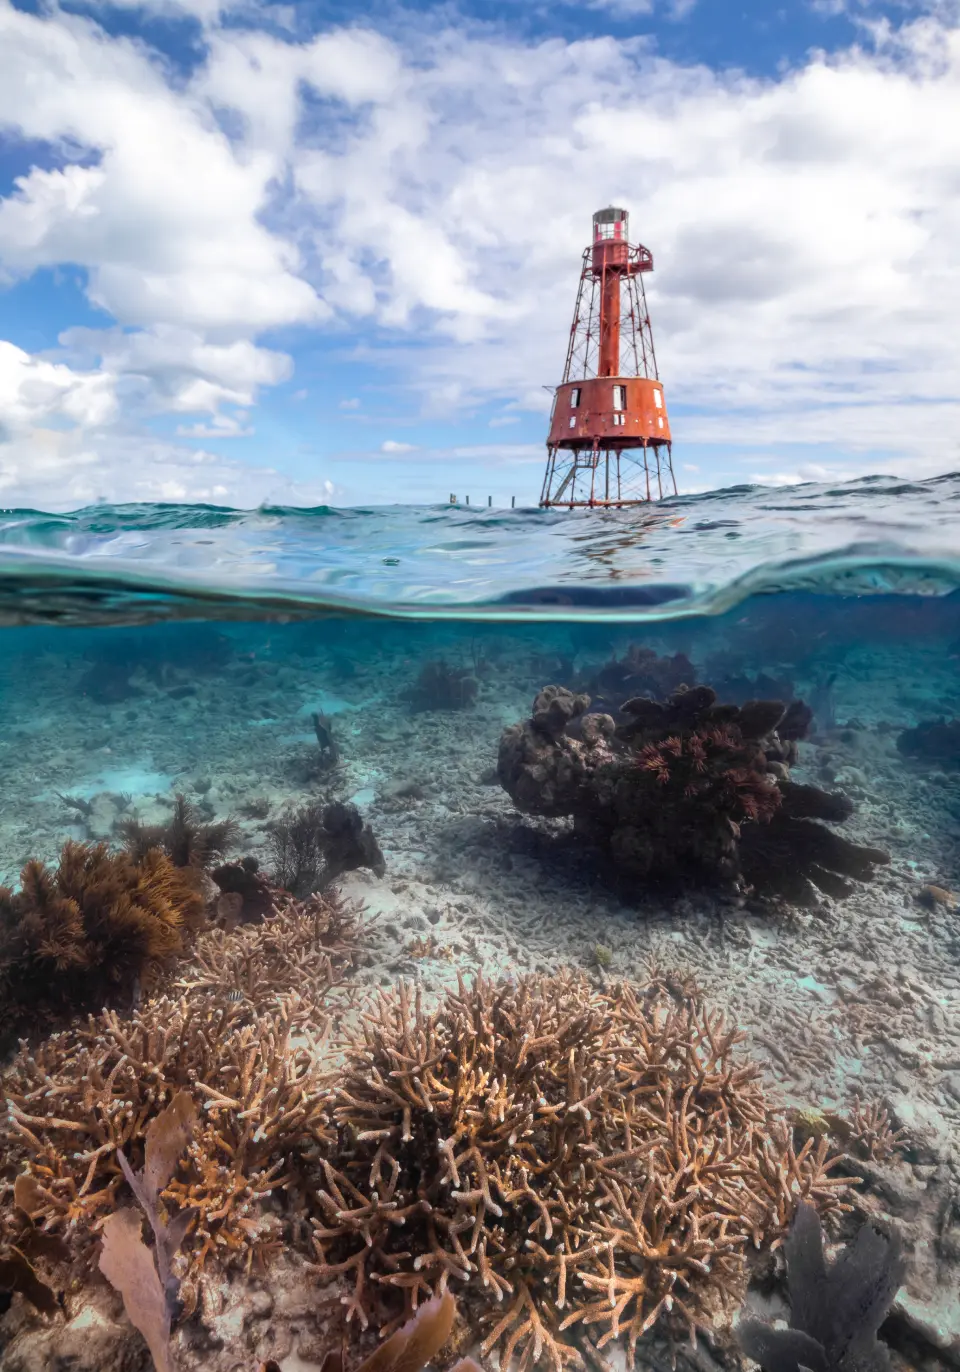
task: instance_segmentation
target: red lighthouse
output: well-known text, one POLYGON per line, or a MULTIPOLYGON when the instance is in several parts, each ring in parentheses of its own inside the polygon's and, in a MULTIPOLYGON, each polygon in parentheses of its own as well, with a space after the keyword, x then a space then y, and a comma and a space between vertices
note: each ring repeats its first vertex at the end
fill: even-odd
POLYGON ((628 211, 610 206, 593 215, 593 243, 586 248, 562 382, 555 393, 548 440, 548 460, 540 501, 541 507, 620 507, 643 503, 676 493, 671 454, 671 436, 663 389, 659 380, 642 275, 654 268, 649 249, 628 243, 628 211))

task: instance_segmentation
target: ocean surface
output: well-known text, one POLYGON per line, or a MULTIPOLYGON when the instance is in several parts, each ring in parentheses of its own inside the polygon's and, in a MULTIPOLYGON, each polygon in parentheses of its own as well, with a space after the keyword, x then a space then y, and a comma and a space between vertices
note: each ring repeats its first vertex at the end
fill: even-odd
POLYGON ((491 618, 610 616, 656 618, 722 611, 751 596, 801 587, 846 594, 882 590, 934 595, 956 584, 960 475, 912 483, 879 476, 839 485, 805 485, 782 489, 739 487, 619 512, 500 511, 459 506, 232 510, 208 506, 104 504, 60 516, 20 509, 0 512, 0 612, 9 623, 26 622, 177 616, 192 604, 203 614, 218 604, 230 616, 339 609, 404 616, 491 618))
MULTIPOLYGON (((183 505, 99 505, 69 514, 0 510, 0 778, 0 1094, 11 1099, 45 1037, 90 1015, 171 1019, 174 996, 205 992, 229 1020, 274 1043, 277 996, 294 992, 348 1023, 367 994, 413 981, 431 1005, 479 973, 497 985, 576 972, 609 996, 626 980, 675 1005, 703 1002, 739 1031, 782 1127, 773 1149, 824 1139, 853 1192, 849 1210, 829 1217, 832 1239, 849 1241, 865 1221, 903 1233, 909 1276, 881 1333, 896 1370, 960 1366, 960 474, 918 483, 879 477, 835 485, 729 489, 616 513, 400 507, 236 510, 183 505), (106 939, 95 901, 83 907, 89 938, 51 892, 67 890, 73 843, 142 865, 150 843, 204 892, 202 918, 161 956, 106 939), (248 941, 243 984, 223 981, 236 948, 335 890, 362 912, 332 987, 312 983, 325 956, 308 947, 272 961, 256 996, 248 941), (279 900, 280 916, 246 906, 253 889, 279 900)), ((40 1132, 64 1197, 123 1182, 68 1064, 30 1096, 31 1130, 40 1132)), ((0 1112, 0 1260, 19 1231, 12 1186, 17 1169, 40 1166, 5 1112, 0 1112)), ((20 1295, 7 1299, 0 1279, 0 1367, 41 1366, 20 1295)), ((302 1223, 267 1183, 244 1203, 282 1234, 287 1263, 315 1258, 302 1223)), ((80 1372, 119 1362, 105 1344, 86 1352, 82 1280, 61 1308, 64 1357, 80 1372)), ((762 1312, 785 1315, 783 1272, 769 1255, 781 1228, 768 1228, 736 1280, 762 1279, 762 1312)), ((95 1250, 77 1199, 74 1210, 49 1204, 43 1226, 74 1243, 75 1277, 95 1250)), ((227 1075, 197 1108, 219 1111, 216 1139, 251 1135, 227 1075)), ((249 1364, 265 1363, 292 1339, 279 1297, 249 1364)), ((664 1319, 642 1338, 637 1367, 665 1368, 664 1319)), ((736 1366, 729 1326, 716 1325, 726 1368, 736 1366)), ((262 1163, 285 1172, 298 1140, 262 1163)), ((180 1368, 192 1369, 189 1328, 177 1345, 180 1368)), ((203 1367, 227 1370, 230 1340, 203 1367)), ((202 1323, 224 1292, 184 1320, 202 1323)))

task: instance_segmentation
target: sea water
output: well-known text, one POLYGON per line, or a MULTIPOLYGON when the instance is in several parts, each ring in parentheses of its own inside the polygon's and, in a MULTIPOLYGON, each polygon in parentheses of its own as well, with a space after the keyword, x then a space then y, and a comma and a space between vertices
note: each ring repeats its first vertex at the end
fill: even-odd
POLYGON ((98 506, 68 515, 6 510, 0 519, 0 883, 15 888, 28 860, 54 864, 66 839, 117 846, 124 820, 164 823, 179 793, 204 821, 235 820, 233 856, 270 871, 272 826, 295 807, 320 800, 352 806, 375 837, 384 863, 351 867, 339 880, 346 895, 361 900, 370 922, 359 977, 370 988, 412 978, 429 997, 455 984, 458 974, 514 977, 579 967, 593 977, 642 979, 651 966, 678 968, 746 1035, 745 1047, 786 1107, 841 1114, 864 1102, 882 1109, 905 1140, 876 1208, 910 1228, 914 1267, 896 1335, 923 1366, 960 1364, 960 862, 960 477, 912 484, 885 478, 772 491, 745 487, 619 512, 388 508, 238 511, 198 506, 98 506), (849 799, 848 817, 827 825, 855 844, 888 854, 840 897, 812 888, 808 902, 758 899, 747 882, 718 879, 698 867, 640 874, 564 816, 516 805, 505 783, 501 741, 548 685, 590 698, 587 714, 618 714, 628 695, 666 700, 675 686, 712 685, 721 704, 773 698, 810 707, 790 762, 791 779, 849 799), (623 663, 684 662, 673 677, 623 667, 623 663))

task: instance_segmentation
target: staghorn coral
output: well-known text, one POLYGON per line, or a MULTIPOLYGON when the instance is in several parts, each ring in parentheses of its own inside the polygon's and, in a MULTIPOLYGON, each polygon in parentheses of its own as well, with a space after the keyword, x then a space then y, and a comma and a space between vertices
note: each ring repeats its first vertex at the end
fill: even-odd
POLYGON ((242 926, 230 932, 212 928, 197 939, 190 967, 175 985, 180 995, 212 994, 223 999, 277 1012, 292 987, 309 988, 311 994, 303 1007, 315 1018, 328 991, 339 985, 353 966, 357 951, 358 908, 341 900, 335 893, 311 896, 306 902, 294 902, 285 894, 277 894, 277 910, 258 924, 242 926))
POLYGON ((409 703, 414 711, 457 710, 468 707, 475 702, 478 688, 476 677, 466 668, 453 667, 442 660, 428 662, 423 666, 416 681, 402 693, 402 698, 409 703))
POLYGON ((126 1021, 110 1010, 76 1028, 54 1035, 31 1051, 24 1045, 2 1078, 5 1112, 0 1124, 0 1238, 9 1245, 19 1244, 28 1220, 68 1243, 75 1264, 91 1266, 96 1236, 126 1190, 119 1149, 134 1167, 142 1165, 145 1138, 151 1124, 181 1092, 189 1093, 199 1116, 186 1154, 161 1196, 170 1218, 189 1207, 196 1211, 195 1223, 183 1245, 186 1258, 184 1293, 189 1306, 195 1302, 207 1263, 222 1267, 265 1260, 289 1239, 298 1217, 267 1200, 300 1185, 303 1153, 329 1141, 326 1122, 327 1084, 320 1041, 303 1026, 321 1019, 292 994, 263 1012, 196 991, 182 999, 157 998, 126 1021))
POLYGON ((521 811, 551 817, 573 816, 576 831, 610 857, 616 874, 629 880, 713 881, 809 904, 819 889, 837 897, 851 890, 848 878, 867 879, 876 863, 888 861, 886 853, 853 844, 821 823, 846 819, 853 809, 846 797, 791 782, 788 769, 810 716, 801 702, 751 701, 742 706, 719 704, 712 689, 704 685, 677 691, 664 703, 640 697, 623 703, 619 724, 610 715, 589 713, 590 699, 550 685, 537 696, 530 720, 505 730, 499 749, 498 779, 521 811))
POLYGON ((66 843, 55 871, 35 860, 24 865, 19 891, 0 888, 0 996, 14 1024, 47 1023, 63 1015, 123 1002, 128 1003, 163 964, 182 951, 185 939, 197 929, 203 917, 203 903, 193 886, 161 851, 149 848, 138 862, 126 854, 110 854, 105 845, 66 843))
POLYGON ((137 819, 122 820, 117 825, 116 830, 130 854, 139 861, 150 848, 160 848, 178 868, 203 869, 222 859, 229 848, 236 842, 239 832, 236 822, 231 818, 213 823, 201 823, 195 808, 182 793, 176 793, 171 819, 165 825, 145 825, 137 819))
POLYGON ((878 1102, 864 1103, 857 1097, 850 1111, 848 1126, 849 1132, 849 1145, 858 1155, 871 1161, 884 1162, 905 1151, 908 1131, 904 1129, 894 1130, 888 1110, 878 1102))
POLYGON ((694 1331, 741 1291, 745 1247, 777 1239, 801 1197, 831 1209, 839 1203, 824 1140, 794 1152, 789 1126, 767 1105, 757 1068, 734 1055, 740 1036, 690 994, 681 1004, 655 987, 643 998, 627 984, 596 992, 581 975, 460 986, 431 1014, 405 986, 381 997, 344 1048, 344 1065, 334 1091, 335 1146, 323 1151, 313 1235, 322 1276, 352 1280, 346 1315, 364 1325, 399 1294, 407 1314, 432 1294, 459 1287, 469 1292, 487 1329, 482 1354, 498 1349, 502 1368, 517 1354, 520 1372, 544 1361, 555 1369, 583 1361, 573 1340, 576 1327, 599 1328, 599 1348, 623 1336, 633 1357, 638 1339, 659 1320, 694 1331))

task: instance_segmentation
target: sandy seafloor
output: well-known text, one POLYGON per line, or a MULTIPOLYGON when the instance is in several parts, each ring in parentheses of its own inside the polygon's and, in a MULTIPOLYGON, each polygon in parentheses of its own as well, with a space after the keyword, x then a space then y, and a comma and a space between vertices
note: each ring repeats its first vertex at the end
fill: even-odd
MULTIPOLYGON (((896 729, 936 715, 960 715, 960 674, 940 642, 870 643, 847 650, 834 691, 837 726, 802 744, 797 779, 847 791, 858 807, 844 833, 890 851, 892 863, 843 903, 825 899, 818 911, 758 912, 698 891, 669 902, 642 895, 627 905, 599 880, 595 864, 542 838, 563 825, 520 817, 495 779, 501 729, 525 717, 544 676, 532 659, 545 648, 537 629, 509 628, 483 642, 489 660, 474 707, 462 711, 414 713, 400 695, 428 654, 423 639, 394 631, 380 645, 375 624, 348 677, 333 650, 301 653, 283 629, 244 631, 234 655, 215 671, 195 674, 186 660, 161 684, 134 672, 138 695, 104 706, 77 692, 86 666, 78 644, 10 632, 0 672, 4 711, 0 733, 0 879, 10 883, 29 856, 53 860, 64 838, 110 838, 121 792, 146 822, 164 819, 177 789, 212 816, 235 815, 244 832, 236 851, 266 858, 264 820, 244 819, 242 806, 263 799, 274 818, 288 805, 329 794, 356 802, 386 853, 387 874, 348 873, 341 890, 363 901, 367 914, 358 984, 391 986, 402 976, 419 980, 429 994, 481 969, 486 977, 580 966, 596 977, 643 977, 651 961, 695 974, 708 1002, 747 1031, 746 1051, 768 1067, 771 1093, 788 1105, 846 1108, 857 1098, 884 1103, 912 1140, 910 1160, 885 1168, 864 1165, 866 1213, 884 1213, 913 1230, 912 1278, 898 1301, 901 1367, 960 1366, 960 914, 948 905, 925 905, 919 898, 925 883, 960 891, 960 774, 905 760, 895 748, 896 729), (309 714, 318 709, 330 716, 344 758, 335 778, 312 772, 318 752, 309 714), (90 819, 80 821, 57 797, 58 790, 93 800, 90 819), (437 956, 411 956, 413 939, 434 939, 437 956), (614 953, 606 971, 596 964, 597 943, 614 953)), ((443 645, 451 661, 469 661, 469 629, 443 645)), ((695 1365, 712 1365, 702 1348, 695 1365)))

